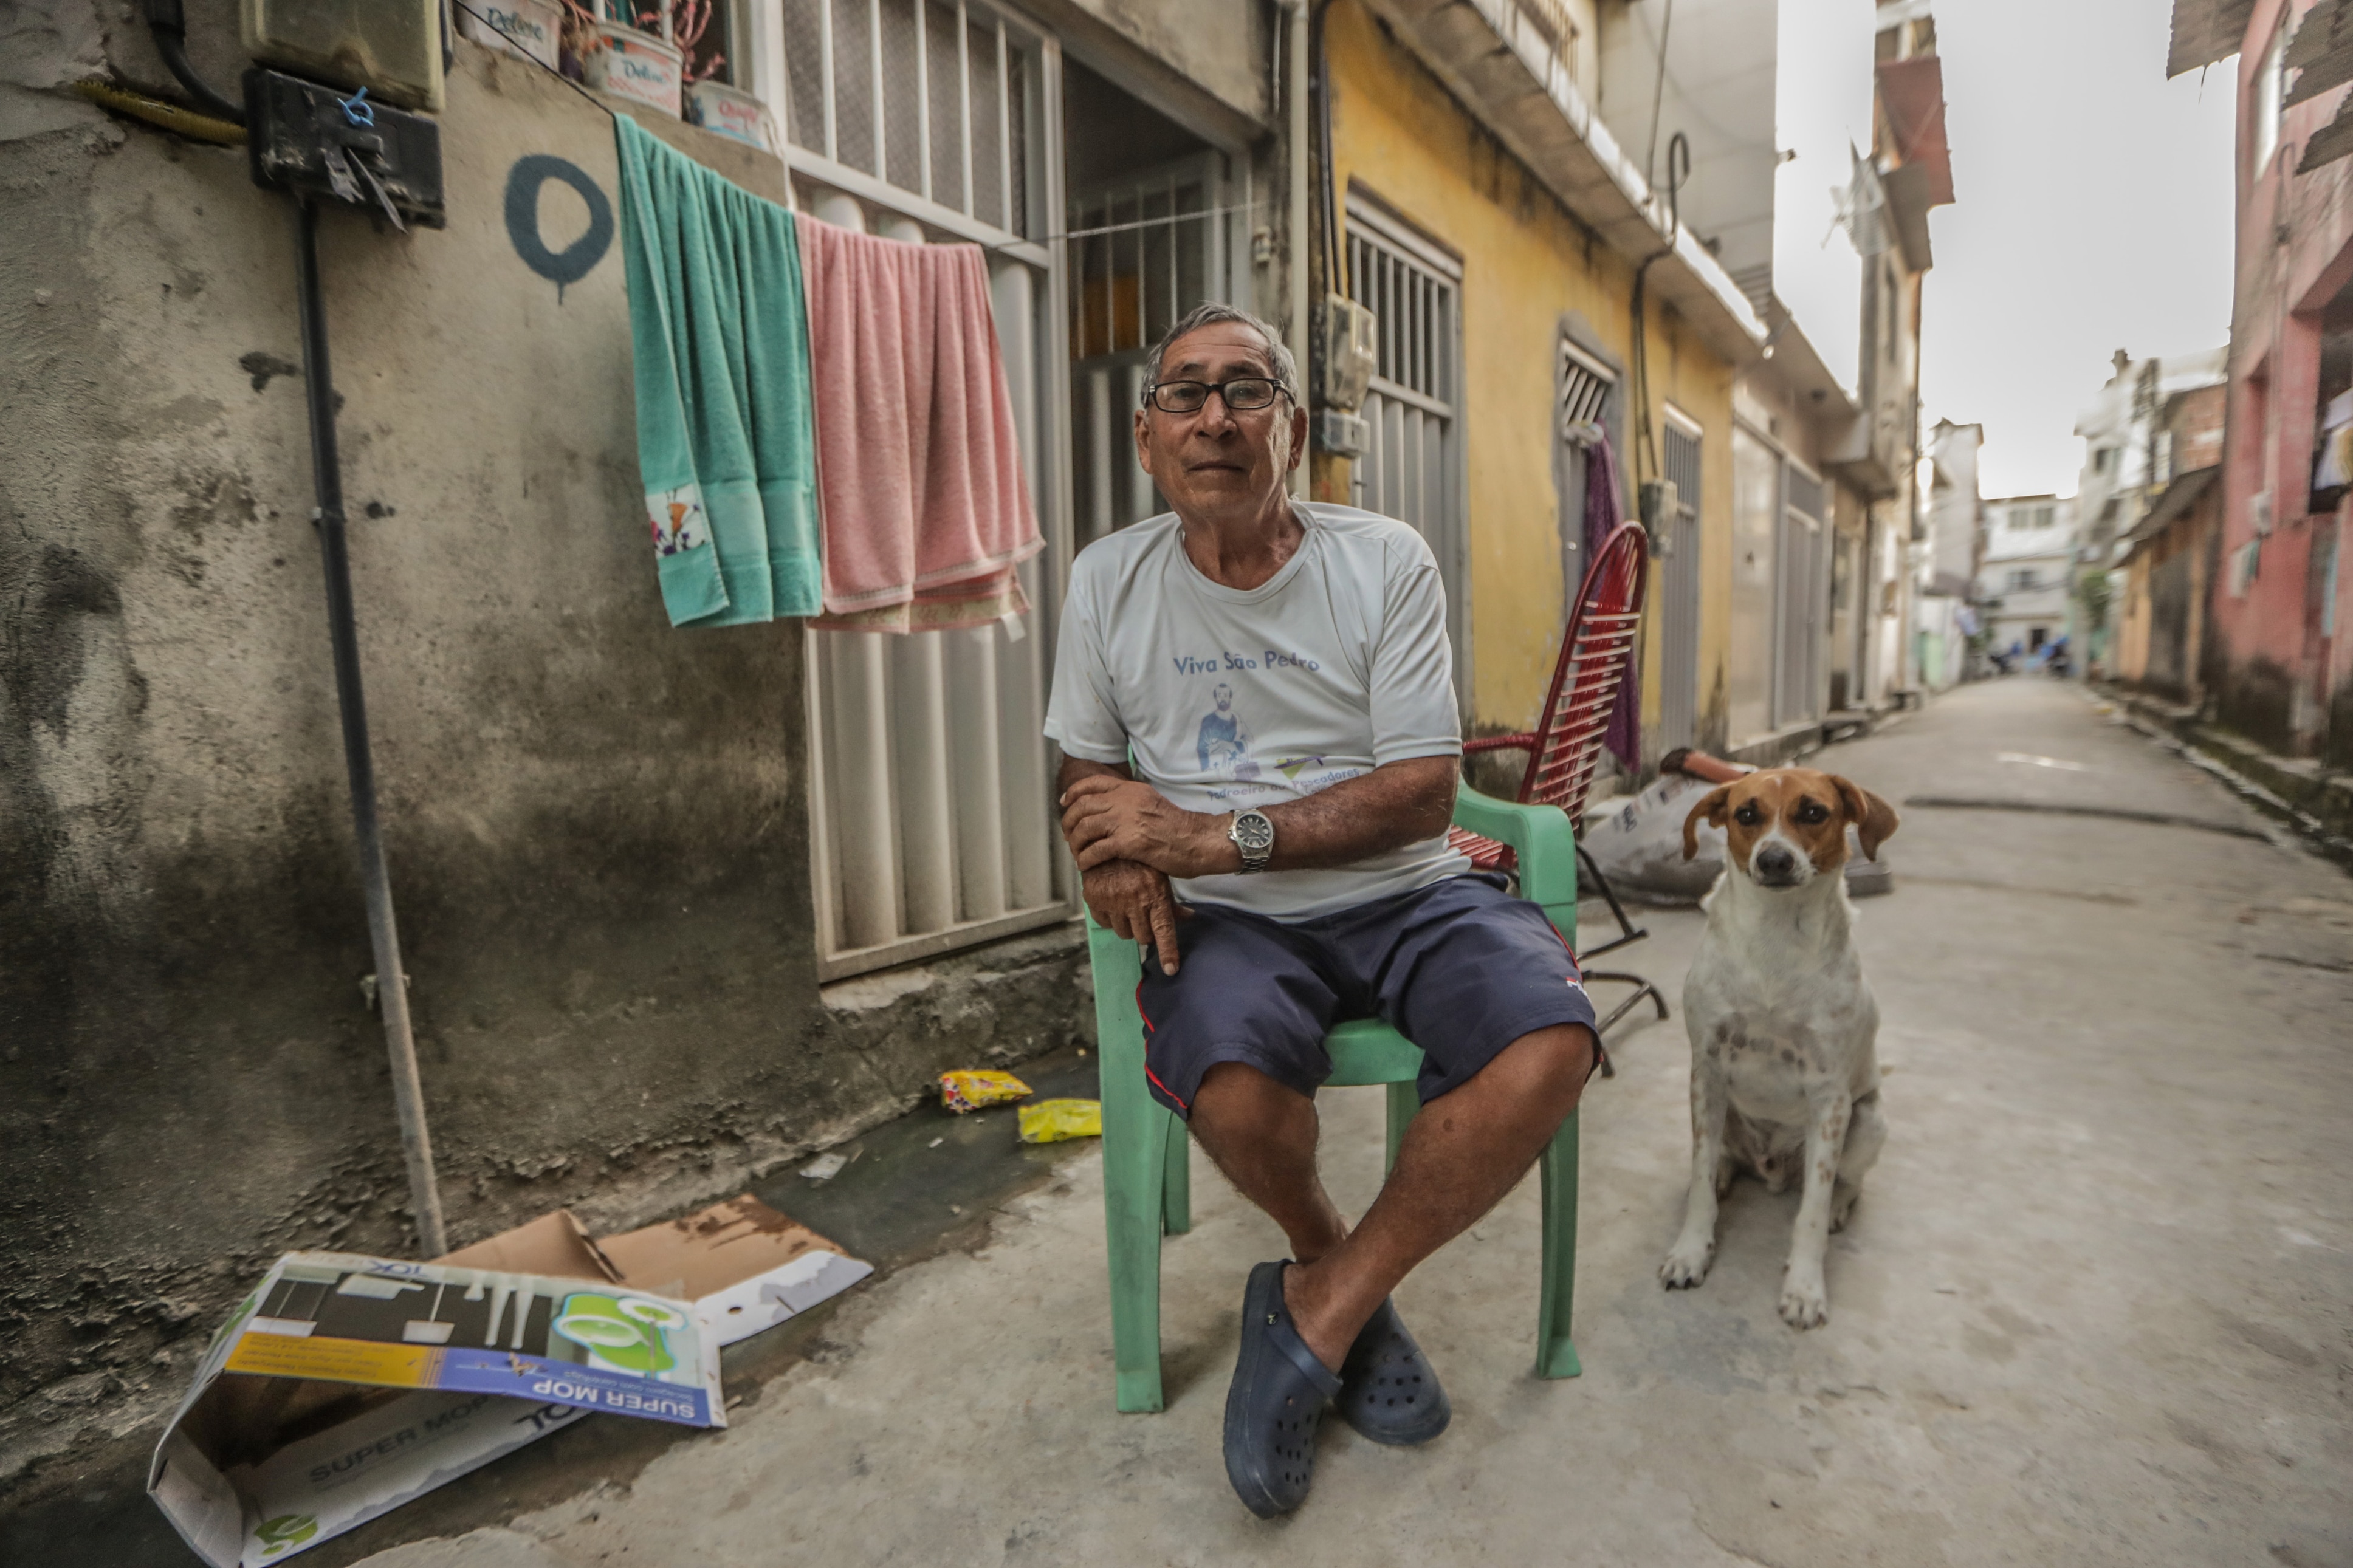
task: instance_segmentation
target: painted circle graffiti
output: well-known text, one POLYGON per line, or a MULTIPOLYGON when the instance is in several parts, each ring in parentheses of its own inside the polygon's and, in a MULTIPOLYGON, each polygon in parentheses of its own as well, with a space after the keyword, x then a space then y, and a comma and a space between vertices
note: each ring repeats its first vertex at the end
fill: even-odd
POLYGON ((505 220, 514 249, 529 268, 561 287, 580 280, 594 268, 609 247, 616 229, 610 203, 593 179, 575 164, 554 155, 533 154, 519 159, 511 171, 505 195, 505 220), (538 204, 541 188, 551 179, 567 184, 582 197, 588 210, 588 228, 561 253, 550 250, 540 235, 538 204))

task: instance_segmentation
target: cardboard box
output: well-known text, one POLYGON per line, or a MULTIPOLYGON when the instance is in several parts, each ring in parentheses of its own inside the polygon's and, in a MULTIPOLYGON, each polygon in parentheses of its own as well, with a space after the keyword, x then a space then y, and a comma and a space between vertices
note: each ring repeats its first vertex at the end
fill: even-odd
POLYGON ((771 1328, 863 1280, 873 1272, 871 1265, 848 1257, 835 1245, 747 1194, 684 1217, 601 1240, 595 1244, 625 1282, 692 1301, 712 1342, 723 1347, 771 1328))
POLYGON ((596 1410, 698 1426, 724 1426, 717 1352, 854 1285, 872 1269, 748 1195, 681 1219, 598 1241, 564 1210, 427 1264, 322 1252, 285 1255, 216 1334, 151 1463, 149 1491, 197 1555, 215 1568, 242 1568, 285 1560, 596 1410))

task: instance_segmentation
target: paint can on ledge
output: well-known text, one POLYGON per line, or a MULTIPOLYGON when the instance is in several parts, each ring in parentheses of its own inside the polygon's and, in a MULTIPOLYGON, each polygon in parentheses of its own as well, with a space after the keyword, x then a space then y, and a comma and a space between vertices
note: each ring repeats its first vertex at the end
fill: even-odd
POLYGON ((659 38, 617 23, 600 22, 584 63, 586 84, 611 95, 683 117, 683 51, 659 38))

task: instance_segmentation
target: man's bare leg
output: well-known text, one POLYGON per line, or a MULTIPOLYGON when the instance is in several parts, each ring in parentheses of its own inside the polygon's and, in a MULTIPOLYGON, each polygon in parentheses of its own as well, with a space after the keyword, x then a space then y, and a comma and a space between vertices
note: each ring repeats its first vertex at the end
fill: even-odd
POLYGON ((1303 1261, 1323 1258, 1345 1237, 1347 1226, 1322 1183, 1315 1158, 1320 1121, 1314 1100, 1245 1063, 1224 1062, 1210 1067, 1196 1092, 1189 1126, 1194 1136, 1233 1185, 1283 1228, 1295 1258, 1303 1261))
POLYGON ((1593 1063, 1593 1036, 1585 1026, 1566 1024, 1516 1039, 1473 1078, 1418 1114, 1408 1131, 1397 1164, 1362 1223, 1351 1233, 1321 1182, 1315 1158, 1318 1119, 1314 1100, 1241 1063, 1220 1063, 1206 1073, 1192 1107, 1190 1131, 1237 1188, 1283 1228, 1298 1264, 1285 1279, 1285 1300, 1302 1336, 1327 1366, 1337 1369, 1364 1322, 1411 1268, 1491 1209, 1523 1176, 1577 1102, 1593 1063))

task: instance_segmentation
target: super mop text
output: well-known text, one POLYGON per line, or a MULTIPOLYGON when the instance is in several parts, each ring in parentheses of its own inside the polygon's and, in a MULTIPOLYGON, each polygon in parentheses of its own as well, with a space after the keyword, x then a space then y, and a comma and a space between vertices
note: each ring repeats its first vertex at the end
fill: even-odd
POLYGON ((463 1422, 491 1402, 492 1395, 484 1394, 430 1416, 417 1426, 407 1426, 323 1464, 312 1466, 308 1472, 313 1484, 323 1484, 338 1474, 351 1470, 406 1446, 441 1435, 445 1429, 463 1422))
POLYGON ((603 1388, 591 1384, 558 1379, 545 1379, 529 1384, 530 1394, 560 1401, 653 1415, 691 1420, 699 1414, 692 1400, 641 1394, 632 1391, 603 1388))

